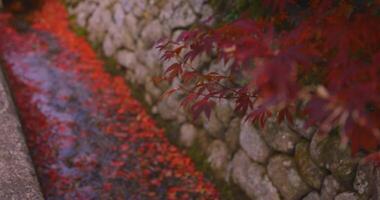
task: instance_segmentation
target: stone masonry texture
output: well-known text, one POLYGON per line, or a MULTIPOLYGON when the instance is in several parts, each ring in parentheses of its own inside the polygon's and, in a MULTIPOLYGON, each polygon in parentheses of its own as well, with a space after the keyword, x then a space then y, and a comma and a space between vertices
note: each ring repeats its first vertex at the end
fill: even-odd
MULTIPOLYGON (((324 137, 316 133, 316 129, 310 128, 304 131, 302 119, 297 119, 294 125, 269 123, 264 129, 260 129, 251 124, 244 123, 241 119, 233 114, 232 103, 223 101, 219 103, 210 119, 202 119, 196 122, 190 119, 188 114, 180 108, 180 98, 175 95, 160 101, 159 97, 168 88, 173 87, 178 83, 174 81, 169 85, 156 85, 152 78, 162 73, 168 65, 163 65, 160 60, 160 54, 155 47, 155 41, 165 37, 175 39, 184 30, 188 29, 194 24, 213 15, 213 10, 206 0, 66 0, 69 11, 78 26, 87 31, 87 38, 96 46, 100 48, 105 56, 115 60, 118 64, 126 69, 125 77, 132 84, 144 89, 141 93, 153 113, 168 121, 174 126, 179 126, 178 137, 179 142, 185 148, 189 148, 193 145, 199 145, 198 149, 205 152, 207 160, 217 177, 237 184, 250 197, 257 200, 280 199, 294 200, 303 199, 316 199, 329 200, 339 199, 380 200, 380 171, 364 164, 358 159, 352 159, 349 155, 349 149, 338 144, 335 136, 324 137)), ((195 61, 199 63, 208 63, 209 71, 225 73, 227 68, 225 64, 216 62, 206 57, 195 61)))

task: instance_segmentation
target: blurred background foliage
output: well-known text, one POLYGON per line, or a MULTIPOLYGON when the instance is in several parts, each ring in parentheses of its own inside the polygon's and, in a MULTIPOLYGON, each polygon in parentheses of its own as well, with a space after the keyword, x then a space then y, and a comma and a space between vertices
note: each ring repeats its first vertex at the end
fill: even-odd
POLYGON ((262 16, 265 12, 265 10, 262 5, 261 0, 237 0, 233 1, 217 0, 210 0, 210 3, 216 11, 217 17, 218 22, 223 23, 230 22, 239 18, 242 14, 255 18, 262 16))

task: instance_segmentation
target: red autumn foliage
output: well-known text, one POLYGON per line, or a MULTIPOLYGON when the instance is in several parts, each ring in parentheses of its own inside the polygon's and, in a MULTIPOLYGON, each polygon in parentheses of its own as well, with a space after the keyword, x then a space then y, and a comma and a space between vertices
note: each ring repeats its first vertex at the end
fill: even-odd
POLYGON ((179 79, 183 84, 175 89, 185 91, 184 102, 190 102, 191 111, 197 116, 201 112, 209 113, 214 101, 221 98, 234 100, 237 112, 244 114, 247 118, 263 125, 268 117, 275 116, 280 122, 284 120, 291 122, 295 116, 305 118, 308 125, 318 126, 321 133, 327 133, 338 127, 342 137, 348 137, 354 154, 361 149, 371 152, 377 150, 380 143, 380 13, 380 1, 341 1, 319 0, 300 1, 292 0, 277 1, 265 0, 262 5, 268 12, 263 16, 251 18, 246 14, 232 22, 216 26, 203 24, 183 33, 177 40, 161 42, 158 47, 164 54, 163 59, 174 63, 164 76, 168 80, 179 79), (217 61, 233 63, 225 75, 206 70, 202 67, 192 65, 192 62, 204 54, 213 55, 217 61))
POLYGON ((7 10, 17 14, 24 14, 28 12, 32 11, 39 8, 42 3, 42 0, 3 0, 3 5, 6 9, 7 10))
POLYGON ((65 8, 59 0, 47 0, 41 8, 30 17, 31 26, 20 32, 13 27, 18 24, 9 13, 0 13, 0 55, 5 67, 20 115, 27 141, 43 192, 46 199, 116 199, 219 199, 218 193, 212 184, 195 167, 191 160, 180 150, 172 145, 138 101, 133 98, 130 91, 122 77, 113 77, 104 71, 102 62, 85 39, 78 36, 70 30, 68 16, 65 8))

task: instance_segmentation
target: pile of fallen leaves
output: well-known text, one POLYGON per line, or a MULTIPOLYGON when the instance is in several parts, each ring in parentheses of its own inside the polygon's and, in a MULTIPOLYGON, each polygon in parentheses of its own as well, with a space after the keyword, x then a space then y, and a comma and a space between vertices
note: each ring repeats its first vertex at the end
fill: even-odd
POLYGON ((30 24, 22 33, 15 30, 13 17, 9 14, 4 13, 0 15, 0 52, 6 66, 6 70, 20 115, 26 137, 44 194, 47 199, 212 199, 219 199, 218 194, 213 185, 203 177, 202 173, 196 171, 192 161, 166 139, 163 132, 147 114, 143 107, 132 96, 122 77, 112 77, 103 70, 103 64, 86 40, 74 34, 69 28, 67 12, 59 0, 51 0, 45 2, 41 9, 29 16, 30 24))

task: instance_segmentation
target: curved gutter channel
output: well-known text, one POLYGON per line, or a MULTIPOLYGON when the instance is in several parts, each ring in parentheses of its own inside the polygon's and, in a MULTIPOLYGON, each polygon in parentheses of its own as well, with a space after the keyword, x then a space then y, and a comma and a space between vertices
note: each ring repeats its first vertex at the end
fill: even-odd
MULTIPOLYGON (((77 36, 68 28, 68 16, 60 0, 49 0, 44 3, 42 8, 31 15, 27 16, 30 21, 27 25, 6 13, 0 17, 0 30, 3 34, 0 38, 0 50, 4 62, 4 66, 19 114, 24 128, 25 136, 43 193, 46 199, 167 199, 219 199, 219 194, 211 183, 194 166, 190 158, 168 141, 163 132, 156 124, 137 100, 133 98, 122 77, 112 77, 103 70, 103 61, 97 58, 95 53, 84 39, 77 36)), ((38 199, 38 197, 0 197, 0 200, 17 199, 38 199)))
POLYGON ((33 164, 27 147, 25 138, 21 130, 20 122, 4 75, 3 71, 3 67, 0 63, 0 199, 5 200, 9 200, 13 199, 18 200, 42 200, 43 197, 33 164))

